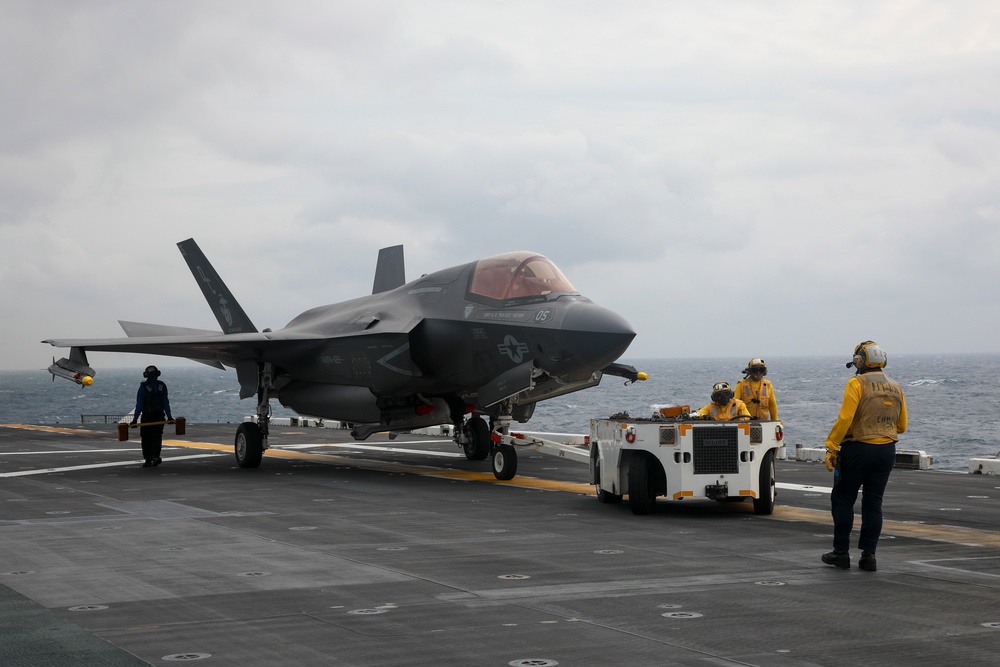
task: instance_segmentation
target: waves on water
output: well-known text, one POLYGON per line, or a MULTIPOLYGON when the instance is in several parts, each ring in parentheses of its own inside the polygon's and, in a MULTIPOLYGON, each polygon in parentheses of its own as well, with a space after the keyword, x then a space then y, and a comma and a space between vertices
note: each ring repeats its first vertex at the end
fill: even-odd
MULTIPOLYGON (((900 440, 900 448, 922 450, 934 457, 934 470, 968 470, 968 459, 1000 452, 1000 355, 890 355, 887 373, 903 386, 907 401, 910 427, 900 440)), ((524 430, 582 434, 589 429, 589 420, 627 411, 632 417, 649 417, 662 406, 687 404, 696 410, 710 401, 711 385, 721 380, 733 383, 741 377, 748 358, 621 360, 649 373, 649 381, 626 385, 621 378, 605 377, 599 386, 540 403, 524 430)), ((131 369, 99 369, 93 386, 84 388, 61 379, 52 383, 46 371, 0 371, 0 423, 80 424, 82 414, 123 414, 133 409, 144 362, 131 369)), ((774 383, 788 446, 821 447, 840 409, 845 384, 851 374, 840 357, 768 358, 768 379, 774 383)), ((174 416, 185 416, 189 423, 238 423, 255 409, 255 399, 239 400, 236 374, 198 365, 162 368, 174 416)), ((272 400, 273 415, 279 418, 295 415, 272 400)))

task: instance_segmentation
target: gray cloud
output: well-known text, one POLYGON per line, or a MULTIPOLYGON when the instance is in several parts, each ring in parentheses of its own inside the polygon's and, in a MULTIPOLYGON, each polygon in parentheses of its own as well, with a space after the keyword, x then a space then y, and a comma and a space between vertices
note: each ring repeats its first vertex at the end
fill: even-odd
POLYGON ((0 238, 4 248, 0 368, 43 368, 52 351, 37 342, 46 337, 118 335, 116 319, 215 327, 173 244, 194 235, 259 326, 281 326, 302 310, 368 292, 378 247, 403 242, 410 276, 511 249, 533 249, 554 259, 585 294, 624 313, 640 331, 630 356, 836 354, 871 336, 895 352, 1000 351, 993 332, 1000 323, 996 260, 1000 253, 1000 91, 994 85, 1000 10, 992 3, 792 2, 635 2, 612 7, 604 3, 298 2, 174 2, 7 2, 0 37, 0 238))

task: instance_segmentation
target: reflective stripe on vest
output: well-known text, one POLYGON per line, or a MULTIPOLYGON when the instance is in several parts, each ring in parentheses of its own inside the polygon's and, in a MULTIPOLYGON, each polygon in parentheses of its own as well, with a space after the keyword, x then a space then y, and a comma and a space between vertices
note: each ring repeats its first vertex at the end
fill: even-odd
POLYGON ((751 382, 748 378, 738 381, 737 388, 742 395, 736 396, 746 404, 752 418, 757 419, 767 419, 770 415, 770 399, 768 391, 769 382, 763 379, 760 381, 760 389, 758 397, 754 395, 751 386, 751 382), (753 398, 758 398, 759 403, 754 403, 753 398))
POLYGON ((845 439, 864 442, 877 438, 886 438, 894 442, 898 440, 897 425, 902 407, 902 391, 899 385, 882 372, 869 372, 857 376, 861 383, 862 393, 851 426, 845 439))
POLYGON ((736 416, 739 413, 738 404, 734 399, 726 406, 727 413, 723 414, 719 406, 714 403, 711 405, 710 414, 713 420, 719 421, 724 420, 730 420, 736 416))

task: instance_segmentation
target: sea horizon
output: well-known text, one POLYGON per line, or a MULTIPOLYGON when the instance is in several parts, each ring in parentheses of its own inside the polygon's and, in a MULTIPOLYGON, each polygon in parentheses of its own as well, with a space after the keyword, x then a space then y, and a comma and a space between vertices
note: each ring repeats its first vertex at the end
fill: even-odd
MULTIPOLYGON (((886 372, 902 386, 907 399, 910 426, 900 439, 899 448, 924 451, 933 457, 935 470, 967 470, 968 458, 999 453, 1000 443, 1000 353, 955 353, 947 354, 890 355, 886 372)), ((710 386, 719 380, 738 381, 749 357, 625 358, 619 360, 650 374, 649 380, 632 384, 613 376, 605 376, 598 386, 540 402, 522 430, 567 433, 586 433, 591 419, 626 411, 633 417, 648 417, 661 406, 686 404, 696 409, 709 402, 710 386)), ((45 370, 0 370, 0 423, 79 424, 83 414, 125 414, 133 408, 142 370, 151 361, 145 359, 129 367, 97 367, 93 386, 83 387, 58 377, 53 383, 45 370)), ((848 355, 791 356, 767 358, 770 380, 774 385, 788 446, 821 447, 839 411, 845 384, 853 371, 844 367, 848 355)), ((168 387, 174 416, 184 416, 190 423, 238 423, 255 412, 255 398, 240 400, 235 370, 221 370, 195 363, 173 364, 154 359, 168 387)), ((272 399, 272 415, 278 418, 298 415, 272 399)))

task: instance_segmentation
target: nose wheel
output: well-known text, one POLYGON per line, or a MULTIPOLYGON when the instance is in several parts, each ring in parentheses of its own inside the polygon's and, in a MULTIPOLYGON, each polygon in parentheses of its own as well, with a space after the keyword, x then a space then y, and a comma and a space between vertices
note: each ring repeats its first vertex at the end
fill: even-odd
POLYGON ((490 453, 493 473, 498 480, 511 480, 517 473, 517 454, 513 445, 509 444, 513 403, 508 399, 501 403, 501 407, 499 415, 495 417, 491 437, 492 445, 490 453))
POLYGON ((510 480, 516 475, 517 467, 517 454, 513 446, 505 444, 499 444, 494 447, 492 455, 492 467, 494 476, 499 480, 510 480))

